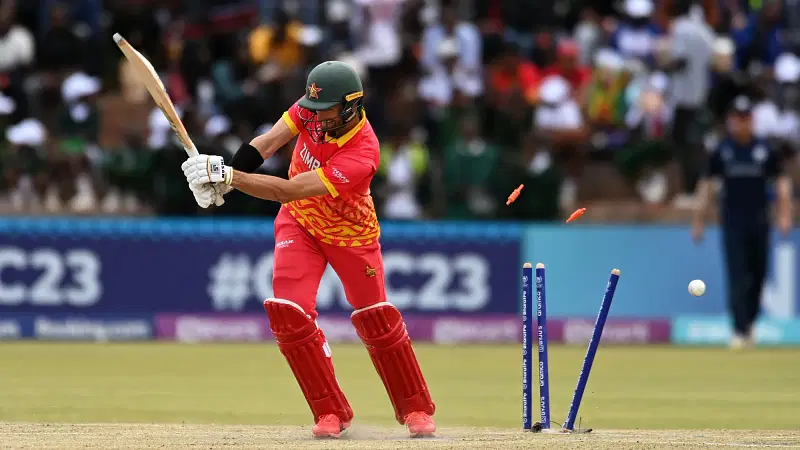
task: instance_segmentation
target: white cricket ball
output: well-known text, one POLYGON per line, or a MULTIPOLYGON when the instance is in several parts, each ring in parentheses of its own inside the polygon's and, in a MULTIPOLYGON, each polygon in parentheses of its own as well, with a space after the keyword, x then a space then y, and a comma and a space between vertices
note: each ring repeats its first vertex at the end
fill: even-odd
POLYGON ((703 295, 706 289, 705 283, 701 280, 693 280, 688 284, 688 289, 689 293, 693 295, 698 297, 703 295))

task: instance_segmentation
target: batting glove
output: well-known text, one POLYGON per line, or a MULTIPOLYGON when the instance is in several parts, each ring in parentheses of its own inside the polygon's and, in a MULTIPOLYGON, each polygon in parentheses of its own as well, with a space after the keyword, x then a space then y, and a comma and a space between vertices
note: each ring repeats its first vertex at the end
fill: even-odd
POLYGON ((225 165, 222 157, 206 155, 201 154, 186 160, 181 167, 190 185, 201 185, 221 183, 225 185, 230 185, 232 180, 233 173, 233 169, 225 165))
POLYGON ((214 186, 206 184, 207 185, 190 185, 190 188, 198 205, 202 208, 207 208, 212 204, 217 204, 218 206, 225 202, 223 199, 221 203, 217 200, 221 200, 222 196, 218 194, 214 186))

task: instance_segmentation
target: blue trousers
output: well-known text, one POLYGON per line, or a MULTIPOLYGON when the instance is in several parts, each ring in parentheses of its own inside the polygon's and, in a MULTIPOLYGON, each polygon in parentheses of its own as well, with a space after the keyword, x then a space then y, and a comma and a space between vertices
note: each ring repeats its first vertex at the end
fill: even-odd
POLYGON ((750 331, 757 318, 760 311, 760 302, 767 271, 769 244, 769 226, 765 219, 757 224, 732 226, 728 224, 723 224, 722 231, 723 245, 727 267, 729 294, 729 306, 732 314, 734 330, 739 334, 747 335, 750 331))

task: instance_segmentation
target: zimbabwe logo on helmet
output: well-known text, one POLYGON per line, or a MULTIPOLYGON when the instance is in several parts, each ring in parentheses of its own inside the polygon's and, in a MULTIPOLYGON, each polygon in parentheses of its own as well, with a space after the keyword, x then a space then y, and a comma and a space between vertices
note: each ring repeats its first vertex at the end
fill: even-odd
POLYGON ((323 90, 322 89, 317 87, 316 83, 312 83, 308 88, 309 92, 309 97, 317 99, 319 98, 319 92, 323 90))

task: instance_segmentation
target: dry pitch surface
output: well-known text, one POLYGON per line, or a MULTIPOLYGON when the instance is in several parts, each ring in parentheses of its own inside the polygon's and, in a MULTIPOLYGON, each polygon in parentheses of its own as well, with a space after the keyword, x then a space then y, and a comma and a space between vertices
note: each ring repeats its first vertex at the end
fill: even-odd
POLYGON ((426 448, 445 449, 565 449, 578 448, 613 449, 770 448, 800 448, 800 433, 775 431, 711 430, 676 431, 668 430, 602 430, 588 434, 564 435, 534 435, 513 430, 482 428, 443 428, 436 439, 409 440, 400 428, 393 429, 362 426, 354 426, 345 437, 337 441, 311 439, 309 427, 285 426, 262 426, 134 424, 54 424, 2 423, 0 427, 0 448, 5 449, 254 449, 319 449, 328 448, 381 450, 386 449, 426 448))
MULTIPOLYGON (((676 347, 601 347, 579 413, 583 425, 597 429, 589 435, 534 435, 520 431, 520 346, 417 346, 417 352, 437 404, 438 438, 411 441, 393 419, 390 403, 362 345, 334 345, 337 374, 357 416, 347 438, 335 442, 310 439, 310 414, 290 370, 273 344, 216 345, 0 343, 0 449, 272 449, 388 449, 425 448, 448 449, 541 449, 800 448, 800 349, 763 349, 735 354, 723 349, 692 349, 676 347)), ((564 418, 586 347, 552 346, 550 363, 552 412, 555 421, 564 418)))

